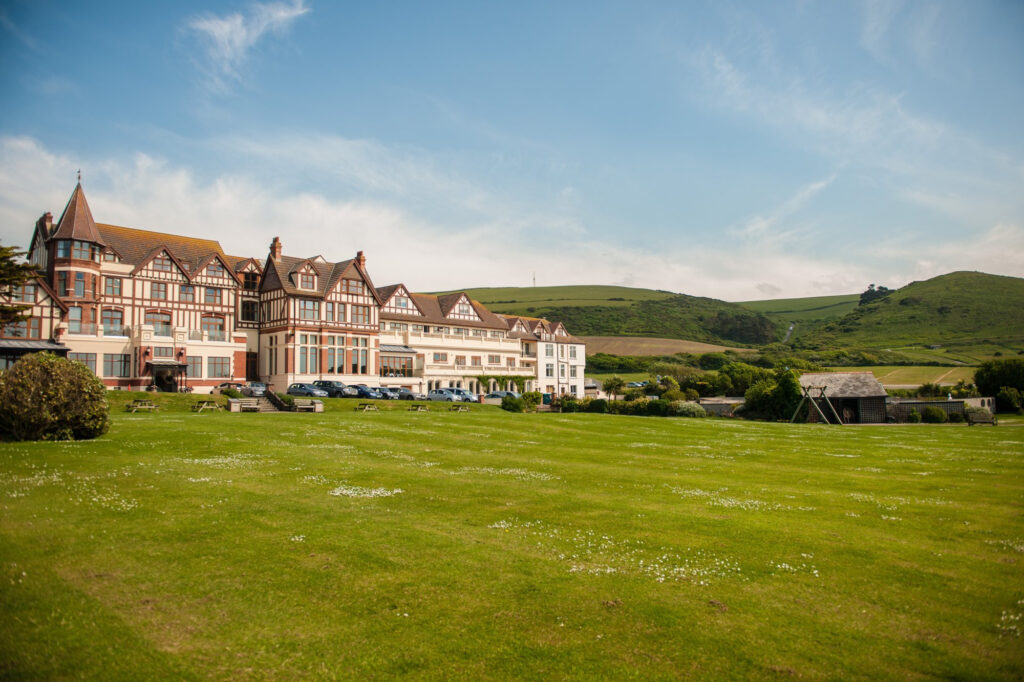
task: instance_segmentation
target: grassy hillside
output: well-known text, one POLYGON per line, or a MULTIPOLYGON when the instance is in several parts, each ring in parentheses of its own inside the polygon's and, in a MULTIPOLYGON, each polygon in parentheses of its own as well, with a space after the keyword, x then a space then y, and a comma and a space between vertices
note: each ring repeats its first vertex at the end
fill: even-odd
POLYGON ((572 334, 590 336, 631 336, 682 339, 722 345, 768 343, 778 338, 778 327, 764 315, 739 305, 713 299, 653 290, 606 286, 566 286, 558 287, 470 289, 466 292, 496 312, 544 317, 563 321, 572 334))
POLYGON ((324 414, 191 414, 189 396, 160 396, 165 409, 155 414, 114 413, 111 433, 94 441, 71 443, 0 443, 0 678, 16 680, 279 679, 1020 679, 1024 666, 1019 628, 1024 617, 1021 502, 1024 497, 1024 429, 926 425, 861 428, 579 414, 512 414, 484 406, 467 413, 409 413, 402 405, 376 413, 353 412, 352 401, 328 400, 324 414))
POLYGON ((727 350, 744 350, 727 346, 675 339, 640 337, 623 337, 589 336, 581 338, 586 342, 588 356, 598 353, 629 356, 650 356, 671 355, 679 353, 701 354, 711 352, 719 352, 727 350))
POLYGON ((794 339, 805 334, 826 322, 844 316, 857 308, 860 294, 845 294, 842 295, 751 301, 742 302, 738 304, 763 314, 783 328, 793 325, 793 332, 790 338, 794 339))
POLYGON ((842 347, 893 348, 912 346, 948 346, 954 349, 971 346, 984 346, 1012 351, 1024 348, 1024 279, 973 272, 955 272, 924 281, 911 283, 883 299, 865 306, 858 306, 854 311, 799 338, 798 345, 816 348, 842 347))

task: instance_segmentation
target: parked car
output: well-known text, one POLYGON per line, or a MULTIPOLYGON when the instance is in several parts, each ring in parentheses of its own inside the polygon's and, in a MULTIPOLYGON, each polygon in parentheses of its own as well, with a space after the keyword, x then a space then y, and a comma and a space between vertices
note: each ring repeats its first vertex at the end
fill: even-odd
POLYGON ((449 390, 451 390, 461 397, 464 402, 478 403, 479 401, 478 396, 463 388, 453 388, 449 390))
POLYGON ((213 389, 212 393, 217 394, 221 394, 223 390, 228 388, 236 390, 241 392, 243 388, 243 384, 238 382, 224 382, 219 384, 213 389))
POLYGON ((628 382, 626 385, 627 388, 641 388, 645 386, 645 382, 638 382, 634 381, 632 382, 628 382))
POLYGON ((433 401, 461 402, 462 400, 461 396, 454 392, 453 389, 444 388, 429 390, 428 396, 428 400, 433 401))
POLYGON ((262 382, 247 382, 240 391, 246 396, 251 397, 261 397, 265 395, 266 391, 266 385, 262 382))
POLYGON ((287 395, 307 397, 328 397, 328 392, 311 384, 301 383, 295 383, 290 385, 287 391, 287 395))
POLYGON ((400 388, 396 389, 392 389, 397 391, 399 399, 404 400, 426 400, 429 398, 426 394, 415 392, 406 388, 400 388))
POLYGON ((318 380, 313 382, 313 385, 327 392, 329 397, 358 397, 359 394, 357 388, 344 384, 343 382, 327 380, 318 380))
POLYGON ((490 399, 502 399, 507 396, 511 396, 517 398, 521 397, 521 394, 515 391, 511 391, 499 390, 486 395, 485 398, 490 399))
POLYGON ((370 399, 384 399, 381 393, 375 389, 364 385, 357 385, 353 387, 357 389, 359 398, 370 399))
POLYGON ((390 400, 397 400, 399 396, 395 390, 388 387, 381 387, 370 387, 374 390, 378 391, 381 395, 383 399, 390 400))

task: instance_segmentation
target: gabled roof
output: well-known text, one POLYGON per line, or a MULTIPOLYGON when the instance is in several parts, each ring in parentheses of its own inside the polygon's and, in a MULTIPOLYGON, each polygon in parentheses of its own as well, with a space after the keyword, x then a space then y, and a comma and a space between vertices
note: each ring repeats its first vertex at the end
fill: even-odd
POLYGON ((406 315, 420 317, 426 314, 420 309, 416 301, 409 292, 407 287, 401 283, 381 287, 376 290, 381 302, 382 306, 386 306, 387 304, 400 290, 405 292, 409 297, 411 302, 416 311, 415 313, 410 310, 406 315))
POLYGON ((365 283, 370 294, 380 302, 380 296, 365 270, 360 267, 358 261, 354 259, 333 263, 325 261, 320 257, 312 258, 296 258, 282 255, 279 259, 268 258, 266 268, 268 276, 265 280, 267 289, 272 289, 277 282, 287 294, 307 297, 322 298, 335 287, 345 274, 358 275, 365 283), (300 289, 292 280, 292 274, 307 264, 317 273, 317 288, 313 290, 300 289))
MULTIPOLYGON (((825 395, 829 398, 852 398, 887 397, 887 392, 870 371, 863 372, 835 372, 805 373, 798 378, 802 388, 826 386, 825 395)), ((819 397, 818 391, 812 390, 810 395, 814 398, 819 397)))
POLYGON ((256 258, 250 257, 235 256, 229 255, 224 255, 225 262, 237 273, 241 272, 251 263, 256 267, 257 271, 262 273, 262 264, 256 258))
POLYGON ((75 188, 54 231, 48 239, 71 239, 91 242, 104 245, 105 243, 98 230, 85 197, 81 184, 79 182, 75 188))
MULTIPOLYGON (((453 319, 446 316, 441 299, 448 299, 451 295, 439 296, 428 294, 409 293, 413 303, 422 314, 408 314, 382 310, 380 314, 381 319, 416 323, 452 325, 458 327, 504 330, 508 327, 503 320, 478 302, 467 298, 480 320, 453 319)), ((445 300, 448 312, 463 294, 455 294, 455 301, 445 300)), ((379 291, 389 290, 392 295, 399 285, 392 285, 379 291)))
POLYGON ((185 262, 181 261, 175 256, 171 250, 164 245, 158 245, 152 249, 149 253, 136 264, 131 274, 135 274, 142 270, 144 267, 163 254, 166 254, 187 280, 190 280, 195 270, 194 263, 191 268, 186 266, 185 262))
POLYGON ((138 268, 160 248, 165 248, 179 263, 188 264, 190 273, 196 272, 201 262, 205 261, 212 255, 224 256, 221 246, 217 241, 103 224, 97 224, 97 228, 108 246, 112 247, 120 256, 122 261, 138 268))
POLYGON ((555 335, 559 328, 565 333, 557 336, 557 342, 563 342, 584 343, 581 339, 571 335, 560 321, 550 322, 546 319, 533 317, 499 314, 505 321, 509 330, 509 337, 528 340, 541 340, 543 334, 555 335), (513 331, 520 322, 528 331, 524 332, 513 331))

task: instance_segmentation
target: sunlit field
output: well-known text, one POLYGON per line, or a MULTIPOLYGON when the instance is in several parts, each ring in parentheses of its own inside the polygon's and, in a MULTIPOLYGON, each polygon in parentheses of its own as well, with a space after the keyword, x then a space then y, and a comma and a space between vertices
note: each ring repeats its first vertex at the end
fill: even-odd
POLYGON ((114 413, 111 433, 92 443, 0 443, 0 676, 6 678, 191 679, 384 678, 401 675, 444 679, 575 678, 919 678, 1020 679, 1024 669, 1024 428, 939 425, 838 427, 578 414, 515 415, 484 406, 468 413, 410 412, 400 403, 378 413, 354 412, 351 401, 331 400, 324 414, 191 414, 187 398, 171 397, 158 414, 114 413))

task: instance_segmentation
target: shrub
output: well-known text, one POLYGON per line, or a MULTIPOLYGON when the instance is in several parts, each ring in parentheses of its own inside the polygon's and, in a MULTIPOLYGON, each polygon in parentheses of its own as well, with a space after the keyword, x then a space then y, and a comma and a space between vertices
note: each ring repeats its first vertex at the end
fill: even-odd
POLYGON ((921 416, 914 407, 912 408, 907 416, 906 421, 908 423, 921 423, 921 416))
POLYGON ((49 353, 36 353, 24 356, 0 376, 0 435, 16 440, 63 440, 96 438, 109 429, 109 411, 104 384, 82 363, 61 358, 49 353))
POLYGON ((286 405, 290 407, 294 406, 295 402, 294 397, 289 394, 285 393, 277 393, 278 398, 286 405))
POLYGON ((586 412, 597 413, 608 413, 608 400, 598 398, 590 401, 586 408, 586 412))
POLYGON ((664 391, 660 397, 671 402, 685 400, 686 398, 685 394, 681 391, 677 389, 672 389, 664 391))
POLYGON ((662 399, 653 400, 647 401, 645 413, 652 416, 661 416, 663 417, 668 415, 670 406, 671 405, 670 401, 662 399))
POLYGON ((227 387, 221 390, 221 394, 228 398, 239 399, 243 398, 243 394, 238 390, 230 387, 227 387))
POLYGON ((524 398, 518 398, 512 395, 506 395, 502 397, 501 408, 507 411, 519 413, 525 412, 526 408, 526 404, 524 398))
POLYGON ((625 401, 635 401, 646 397, 645 389, 633 387, 625 391, 624 395, 625 401))
POLYGON ((947 420, 947 416, 945 411, 937 407, 932 406, 928 406, 924 408, 921 420, 925 423, 936 424, 945 423, 947 420))
POLYGON ((522 394, 522 399, 526 410, 533 410, 539 405, 540 405, 543 399, 543 395, 539 392, 534 391, 532 392, 527 392, 522 394))
POLYGON ((557 409, 563 413, 574 413, 580 411, 578 402, 574 396, 570 394, 559 396, 552 401, 552 407, 557 409))
POLYGON ((1010 412, 1016 412, 1021 410, 1024 400, 1020 391, 1014 387, 1006 386, 1002 386, 996 396, 996 406, 999 411, 1010 412))
POLYGON ((983 396, 996 396, 1000 389, 1005 386, 1015 388, 1019 391, 1024 391, 1024 359, 1004 359, 983 362, 975 372, 975 383, 983 396))
POLYGON ((671 403, 669 414, 673 416, 686 417, 706 417, 707 413, 703 407, 698 404, 693 402, 676 401, 671 403))
POLYGON ((964 423, 965 419, 964 415, 958 412, 953 412, 948 415, 949 423, 964 423))
POLYGON ((699 399, 700 395, 698 391, 692 388, 689 388, 684 391, 685 399, 688 401, 696 401, 699 399))

